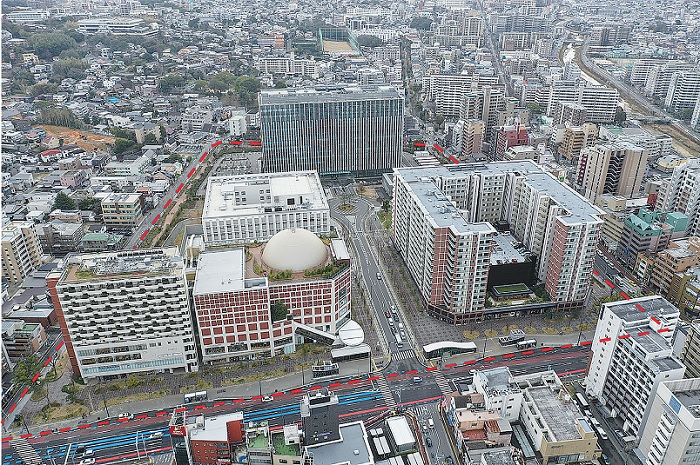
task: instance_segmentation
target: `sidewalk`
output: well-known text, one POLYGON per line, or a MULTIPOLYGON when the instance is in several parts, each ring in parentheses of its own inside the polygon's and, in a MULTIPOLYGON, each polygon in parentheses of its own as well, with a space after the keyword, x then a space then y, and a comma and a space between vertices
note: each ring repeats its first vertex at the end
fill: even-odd
MULTIPOLYGON (((302 372, 290 373, 279 377, 260 381, 229 386, 222 388, 207 389, 208 401, 242 398, 249 398, 260 395, 269 395, 277 391, 286 391, 303 386, 326 385, 336 380, 354 378, 367 374, 369 364, 367 359, 340 363, 340 373, 335 376, 313 379, 310 368, 302 372)), ((108 405, 109 417, 117 417, 121 412, 137 413, 170 409, 183 404, 184 400, 184 395, 171 395, 148 400, 129 402, 117 405, 108 405)), ((31 432, 35 434, 41 431, 70 427, 75 428, 80 424, 92 423, 108 417, 101 399, 97 398, 93 400, 95 409, 84 418, 76 418, 40 425, 30 425, 31 432)), ((5 428, 5 432, 27 432, 22 428, 11 428, 7 422, 5 428)))

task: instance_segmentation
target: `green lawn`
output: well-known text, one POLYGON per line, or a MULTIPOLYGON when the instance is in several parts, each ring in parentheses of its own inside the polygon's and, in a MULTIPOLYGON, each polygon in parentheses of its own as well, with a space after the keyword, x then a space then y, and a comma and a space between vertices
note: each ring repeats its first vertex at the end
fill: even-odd
POLYGON ((516 284, 498 286, 494 286, 494 290, 495 290, 499 293, 504 294, 509 293, 520 292, 524 293, 526 292, 530 292, 530 289, 525 285, 521 283, 516 284))

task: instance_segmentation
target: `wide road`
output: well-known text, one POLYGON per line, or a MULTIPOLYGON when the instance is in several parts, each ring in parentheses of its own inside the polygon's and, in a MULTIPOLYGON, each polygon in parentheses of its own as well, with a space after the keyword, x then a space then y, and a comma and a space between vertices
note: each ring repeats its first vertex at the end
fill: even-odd
MULTIPOLYGON (((92 425, 84 429, 74 429, 67 433, 35 437, 28 440, 46 463, 73 464, 75 447, 80 444, 94 450, 97 464, 135 457, 145 452, 156 454, 172 450, 167 427, 171 412, 133 412, 134 418, 122 424, 112 420, 109 425, 102 426, 92 425), (149 438, 156 432, 165 433, 163 438, 149 438)), ((539 372, 548 369, 556 370, 565 380, 580 376, 585 368, 589 347, 574 347, 570 349, 557 349, 543 353, 539 351, 530 356, 509 360, 477 361, 472 364, 441 371, 453 387, 463 383, 473 376, 472 370, 508 366, 514 375, 539 372)), ((242 411, 246 422, 267 420, 271 427, 279 427, 287 423, 300 421, 299 402, 304 393, 301 389, 293 389, 283 393, 276 393, 271 402, 262 402, 259 398, 211 401, 206 403, 187 405, 188 411, 209 416, 219 413, 242 411)), ((403 373, 391 373, 384 377, 391 390, 397 405, 414 408, 422 419, 433 418, 437 424, 435 403, 442 395, 436 381, 435 373, 423 370, 419 375, 403 373), (416 383, 416 376, 422 379, 416 383)), ((378 377, 383 375, 376 375, 374 379, 348 380, 329 385, 339 396, 341 420, 349 421, 369 418, 387 410, 386 400, 380 391, 378 377)), ((19 465, 19 458, 8 442, 2 442, 3 465, 19 465)))

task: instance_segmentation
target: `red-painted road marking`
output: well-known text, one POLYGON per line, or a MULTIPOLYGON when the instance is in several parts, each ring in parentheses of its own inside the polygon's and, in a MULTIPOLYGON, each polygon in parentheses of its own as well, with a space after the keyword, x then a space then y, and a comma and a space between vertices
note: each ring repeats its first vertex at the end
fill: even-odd
POLYGON ((249 142, 250 146, 258 147, 263 145, 261 141, 251 141, 249 142))
POLYGON ((11 413, 16 409, 17 405, 16 403, 12 405, 8 411, 8 413, 11 413))
POLYGON ((407 371, 407 374, 411 375, 419 373, 417 372, 419 371, 415 369, 413 370, 407 371))
POLYGON ((199 162, 203 162, 206 157, 207 157, 208 153, 206 152, 204 152, 201 157, 200 156, 199 162))
POLYGON ((289 392, 292 394, 298 394, 303 393, 303 389, 302 389, 296 388, 298 389, 294 389, 289 392))
POLYGON ((388 378, 393 378, 398 376, 398 373, 391 373, 386 376, 388 378))
POLYGON ((208 407, 205 405, 198 405, 194 407, 194 410, 198 410, 205 409, 208 407))
POLYGON ((65 428, 60 428, 58 431, 61 433, 65 433, 70 431, 72 429, 69 427, 63 427, 65 428))
POLYGON ((458 365, 455 363, 449 363, 451 364, 446 364, 445 367, 446 368, 448 369, 456 367, 458 365))
POLYGON ((606 343, 611 341, 611 338, 609 337, 605 337, 607 338, 601 338, 600 341, 602 343, 606 343))
POLYGON ((477 363, 477 361, 475 360, 468 360, 463 363, 465 365, 472 365, 477 363))
POLYGON ((55 349, 57 351, 61 349, 64 345, 64 343, 62 340, 57 346, 55 349))
POLYGON ((233 402, 236 403, 240 403, 245 402, 245 399, 234 399, 233 402))
POLYGON ((110 423, 110 421, 106 420, 105 421, 101 421, 97 423, 97 426, 102 426, 109 425, 110 423))
POLYGON ((4 437, 2 438, 2 442, 8 442, 12 440, 14 438, 10 436, 11 437, 4 437))
POLYGON ((559 347, 562 349, 568 349, 573 347, 573 344, 566 344, 559 347))
POLYGON ((621 293, 619 293, 621 297, 622 297, 626 300, 630 300, 631 299, 627 294, 622 291, 619 292, 621 293))
POLYGON ((605 284, 609 286, 612 290, 615 286, 613 283, 606 279, 605 281, 604 279, 605 284))
POLYGON ((503 359, 509 359, 515 357, 515 354, 511 353, 512 354, 505 354, 503 355, 503 359))
POLYGON ((599 276, 599 273, 595 270, 592 271, 595 276, 599 276))
POLYGON ((437 370, 437 367, 431 366, 432 367, 428 367, 427 366, 426 371, 433 371, 437 370))
POLYGON ((244 143, 241 141, 230 141, 229 144, 232 145, 241 145, 244 143))
POLYGON ((165 211, 171 204, 172 202, 172 199, 170 199, 165 203, 164 208, 165 211))
POLYGON ((529 351, 525 351, 521 352, 521 356, 526 356, 535 354, 533 350, 527 350, 529 351))
POLYGON ((662 333, 669 332, 670 330, 670 328, 662 328, 658 330, 657 333, 662 333))
POLYGON ((379 379, 379 376, 375 376, 377 375, 370 377, 369 376, 368 381, 374 381, 379 379))
POLYGON ((33 435, 29 433, 26 433, 21 435, 20 434, 20 438, 25 439, 32 438, 33 435))
POLYGON ((560 377, 564 377, 568 376, 585 372, 585 369, 577 369, 579 370, 567 371, 569 372, 558 373, 559 378, 560 377))
POLYGON ((635 304, 635 306, 639 311, 644 312, 645 312, 645 309, 639 304, 635 304))
POLYGON ((160 412, 156 412, 155 416, 158 417, 167 415, 167 411, 158 411, 160 412))
MULTIPOLYGON (((137 452, 130 453, 96 460, 96 463, 113 463, 119 461, 137 457, 137 452)), ((144 455, 153 454, 170 451, 172 450, 172 447, 162 447, 164 448, 151 449, 144 451, 140 451, 139 454, 144 455)))
POLYGON ((135 417, 135 419, 140 420, 148 418, 148 414, 140 414, 135 417))
POLYGON ((638 333, 638 336, 642 337, 643 336, 649 335, 650 333, 650 331, 643 331, 638 333))
POLYGON ((187 178, 191 178, 191 176, 195 173, 196 169, 196 167, 193 167, 190 171, 187 176, 187 178))
POLYGON ((651 316, 650 318, 654 323, 659 324, 660 324, 660 320, 654 316, 651 316))
POLYGON ((174 413, 182 413, 187 411, 187 408, 185 407, 181 407, 174 410, 174 413))
POLYGON ((413 143, 414 147, 425 147, 426 145, 426 143, 424 142, 415 142, 413 143))
POLYGON ((36 382, 41 375, 41 373, 39 372, 37 372, 32 379, 33 384, 35 382, 36 382))
POLYGON ((176 192, 178 195, 184 186, 184 183, 182 183, 176 188, 176 192))
POLYGON ((160 218, 160 214, 159 214, 152 220, 152 224, 154 225, 158 222, 160 218))
POLYGON ((624 334, 626 335, 622 335, 618 336, 618 339, 627 339, 631 337, 631 335, 629 334, 624 334))
POLYGON ((91 427, 91 425, 89 424, 81 424, 83 425, 78 425, 77 429, 86 429, 91 427))
POLYGON ((23 391, 20 396, 20 398, 24 398, 29 391, 29 387, 26 387, 23 391))
POLYGON ((362 380, 358 379, 352 379, 348 381, 348 384, 353 385, 358 384, 362 382, 362 380))
POLYGON ((436 143, 435 142, 433 146, 438 152, 443 153, 443 150, 441 146, 440 146, 436 143))
POLYGON ((457 165, 461 164, 460 163, 458 159, 451 155, 449 156, 449 160, 453 163, 457 165))
POLYGON ((278 397, 284 395, 284 392, 281 392, 277 391, 279 392, 275 392, 270 395, 273 397, 278 397))
POLYGON ((213 407, 217 407, 225 405, 225 402, 221 401, 217 401, 219 402, 214 402, 213 407))
POLYGON ((336 382, 329 384, 329 388, 336 388, 342 385, 342 383, 336 382))
POLYGON ((578 345, 583 346, 587 346, 592 344, 592 341, 583 341, 578 345))
POLYGON ((311 391, 323 389, 322 388, 320 385, 314 385, 316 386, 312 386, 308 389, 311 391))
POLYGON ((143 241, 148 234, 149 233, 149 229, 146 229, 142 234, 140 237, 140 240, 143 241))
POLYGON ((490 362, 495 360, 495 357, 487 357, 483 359, 483 362, 490 362))
POLYGON ((212 147, 216 147, 222 144, 222 141, 221 140, 214 142, 212 145, 212 147))
POLYGON ((258 396, 254 396, 250 399, 255 400, 262 400, 263 398, 263 396, 261 395, 256 395, 258 396))
POLYGON ((52 431, 50 430, 44 430, 39 433, 41 437, 42 436, 46 436, 52 434, 52 431))
POLYGON ((553 350, 553 348, 549 347, 545 347, 541 349, 541 352, 549 352, 553 350))
POLYGON ((51 363, 52 359, 51 355, 44 363, 43 366, 46 367, 51 363))

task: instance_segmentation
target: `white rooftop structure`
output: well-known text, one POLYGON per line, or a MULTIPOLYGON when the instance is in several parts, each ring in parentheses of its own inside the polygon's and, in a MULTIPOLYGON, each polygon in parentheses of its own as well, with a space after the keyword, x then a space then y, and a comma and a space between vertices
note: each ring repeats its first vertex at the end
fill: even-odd
POLYGON ((286 229, 275 234, 266 245, 262 257, 264 263, 274 269, 279 270, 304 271, 315 267, 325 262, 328 254, 328 250, 322 240, 308 230, 299 228, 293 229, 286 229))
POLYGON ((238 291, 244 289, 245 285, 245 250, 242 248, 235 248, 213 253, 206 253, 200 254, 197 266, 197 278, 194 285, 193 295, 238 291))

